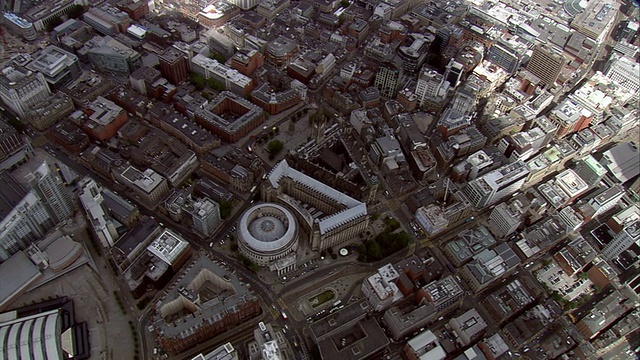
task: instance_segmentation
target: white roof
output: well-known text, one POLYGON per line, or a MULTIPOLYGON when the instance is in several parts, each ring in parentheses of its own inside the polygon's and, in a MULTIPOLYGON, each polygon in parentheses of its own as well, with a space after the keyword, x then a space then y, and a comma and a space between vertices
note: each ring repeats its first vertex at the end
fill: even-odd
POLYGON ((290 178, 294 181, 305 185, 315 191, 330 198, 340 204, 346 207, 346 209, 318 220, 318 222, 321 234, 324 234, 332 229, 356 218, 367 215, 366 204, 359 201, 323 183, 300 172, 290 167, 286 161, 282 160, 273 168, 269 174, 268 179, 273 188, 279 188, 279 181, 284 177, 290 178))
POLYGON ((17 359, 23 360, 38 359, 50 359, 55 360, 63 358, 59 334, 57 334, 57 330, 60 325, 61 317, 58 309, 22 318, 20 318, 0 323, 0 353, 6 355, 8 360, 17 359))
POLYGON ((177 259, 188 246, 188 243, 170 230, 166 228, 147 248, 151 253, 170 265, 177 259))

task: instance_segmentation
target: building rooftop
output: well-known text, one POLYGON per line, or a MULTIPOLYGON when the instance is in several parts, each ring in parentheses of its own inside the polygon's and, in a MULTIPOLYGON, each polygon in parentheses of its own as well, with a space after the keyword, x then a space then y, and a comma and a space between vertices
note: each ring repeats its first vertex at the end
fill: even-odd
POLYGON ((318 221, 321 234, 325 234, 332 229, 356 218, 367 215, 367 210, 366 203, 361 202, 329 186, 290 167, 286 160, 282 160, 272 169, 267 178, 273 188, 277 188, 280 186, 279 182, 284 177, 289 178, 296 182, 304 184, 312 190, 331 199, 345 208, 345 209, 336 213, 325 216, 318 221))
POLYGON ((455 279, 454 277, 450 275, 439 280, 430 283, 426 285, 422 288, 428 295, 432 303, 439 309, 440 304, 445 303, 451 299, 460 298, 464 292, 459 283, 455 279))
POLYGON ((189 243, 169 229, 165 229, 147 248, 151 253, 165 262, 171 266, 182 254, 189 246, 189 243))
POLYGON ((158 300, 155 320, 153 324, 155 329, 165 338, 186 338, 197 332, 200 328, 220 321, 228 315, 237 312, 242 305, 248 302, 257 301, 257 297, 233 274, 224 269, 215 261, 201 254, 191 262, 173 285, 167 291, 167 295, 158 300))
POLYGON ((446 247, 451 254, 456 256, 458 263, 463 263, 482 251, 489 248, 494 245, 496 241, 487 228, 483 226, 473 228, 462 231, 458 234, 457 238, 447 244, 446 247))
POLYGON ((151 169, 148 169, 143 172, 134 167, 130 165, 122 167, 121 175, 133 185, 137 187, 146 193, 150 193, 165 180, 162 176, 151 169))
POLYGON ((579 195, 588 189, 588 184, 583 180, 571 169, 567 169, 559 174, 555 178, 555 184, 559 187, 571 198, 573 198, 579 195))

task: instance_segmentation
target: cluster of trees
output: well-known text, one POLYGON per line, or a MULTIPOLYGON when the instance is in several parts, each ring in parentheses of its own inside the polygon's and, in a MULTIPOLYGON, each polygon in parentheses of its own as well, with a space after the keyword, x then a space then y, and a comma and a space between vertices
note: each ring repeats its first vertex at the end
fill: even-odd
POLYGON ((231 214, 232 209, 233 205, 232 202, 226 201, 221 201, 219 204, 221 218, 224 219, 228 218, 231 214))
POLYGON ((386 226, 384 231, 377 235, 375 239, 371 240, 365 240, 358 248, 359 255, 358 260, 364 262, 372 262, 380 260, 392 254, 405 248, 410 243, 410 236, 405 231, 395 232, 400 226, 399 222, 392 218, 386 218, 384 221, 386 226))
POLYGON ((252 262, 250 262, 252 261, 241 254, 238 254, 236 258, 248 269, 254 272, 255 272, 259 271, 260 267, 256 264, 252 262))
MULTIPOLYGON (((189 75, 189 81, 195 86, 196 90, 200 91, 204 90, 207 86, 212 89, 216 91, 221 91, 225 90, 224 85, 220 82, 212 78, 206 80, 202 75, 192 72, 189 75)), ((203 95, 204 97, 204 92, 203 95)))
MULTIPOLYGON (((71 19, 76 19, 80 17, 86 10, 84 6, 77 4, 69 8, 65 16, 66 18, 71 19)), ((46 26, 46 30, 49 32, 53 31, 53 29, 64 22, 63 18, 59 16, 56 16, 49 21, 46 26)))
POLYGON ((275 139, 275 140, 270 141, 267 145, 267 151, 268 151, 270 155, 270 160, 282 151, 284 147, 284 143, 280 140, 275 139))

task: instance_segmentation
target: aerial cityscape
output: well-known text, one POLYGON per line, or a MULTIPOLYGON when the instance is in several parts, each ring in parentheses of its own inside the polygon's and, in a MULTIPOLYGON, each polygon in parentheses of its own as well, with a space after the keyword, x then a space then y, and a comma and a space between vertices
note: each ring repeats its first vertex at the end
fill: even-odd
POLYGON ((640 360, 640 7, 630 0, 0 0, 0 359, 13 360, 322 360, 546 360, 640 360))

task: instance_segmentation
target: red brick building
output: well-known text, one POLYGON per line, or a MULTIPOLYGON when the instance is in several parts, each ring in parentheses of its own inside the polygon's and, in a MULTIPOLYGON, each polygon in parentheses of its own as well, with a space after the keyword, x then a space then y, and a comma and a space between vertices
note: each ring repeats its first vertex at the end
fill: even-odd
POLYGON ((239 49, 234 55, 231 60, 231 67, 237 70, 241 73, 246 76, 251 76, 256 69, 262 66, 264 62, 264 58, 261 53, 255 50, 251 49, 239 49))
POLYGON ((169 47, 159 55, 159 62, 161 74, 174 85, 178 85, 187 79, 189 75, 189 65, 188 60, 183 53, 172 47, 169 47))

